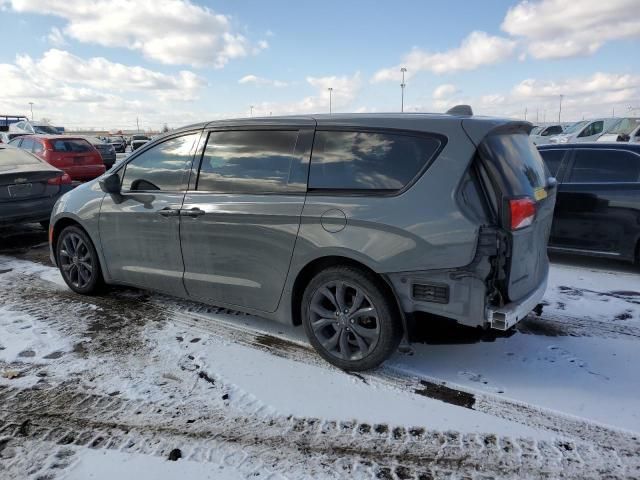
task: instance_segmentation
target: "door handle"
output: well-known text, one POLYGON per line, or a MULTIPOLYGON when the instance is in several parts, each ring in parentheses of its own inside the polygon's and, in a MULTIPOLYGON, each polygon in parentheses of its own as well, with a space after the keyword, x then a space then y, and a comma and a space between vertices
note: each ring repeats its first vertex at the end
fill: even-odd
POLYGON ((205 211, 199 208, 195 207, 194 208, 188 209, 180 209, 180 215, 182 216, 186 216, 194 218, 199 217, 205 214, 205 211))
POLYGON ((157 212, 159 214, 165 217, 179 216, 180 212, 178 209, 174 209, 169 207, 165 207, 157 212))

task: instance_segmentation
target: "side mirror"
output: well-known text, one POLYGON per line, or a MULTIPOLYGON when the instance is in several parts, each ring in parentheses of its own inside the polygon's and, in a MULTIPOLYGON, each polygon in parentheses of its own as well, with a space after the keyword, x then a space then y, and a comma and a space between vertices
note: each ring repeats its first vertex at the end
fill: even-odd
POLYGON ((120 193, 121 189, 120 177, 119 177, 118 173, 114 173, 102 178, 99 182, 100 188, 106 193, 112 194, 116 194, 120 193))

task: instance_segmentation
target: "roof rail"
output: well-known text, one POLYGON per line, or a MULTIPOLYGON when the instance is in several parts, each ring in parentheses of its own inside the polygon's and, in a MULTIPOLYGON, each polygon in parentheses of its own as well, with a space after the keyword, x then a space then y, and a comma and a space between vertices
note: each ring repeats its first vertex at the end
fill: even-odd
POLYGON ((474 114, 470 105, 465 105, 461 104, 463 105, 457 105, 453 107, 446 111, 446 114, 453 115, 462 115, 471 116, 474 114))

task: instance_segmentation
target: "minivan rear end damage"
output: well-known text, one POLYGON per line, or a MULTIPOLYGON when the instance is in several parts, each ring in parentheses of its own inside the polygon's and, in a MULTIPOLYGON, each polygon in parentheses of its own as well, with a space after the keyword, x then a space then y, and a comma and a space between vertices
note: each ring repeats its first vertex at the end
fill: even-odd
POLYGON ((546 248, 550 232, 556 193, 555 179, 550 178, 536 149, 530 142, 528 134, 531 127, 529 123, 511 122, 500 124, 483 133, 472 119, 462 121, 464 128, 467 122, 472 122, 467 132, 478 149, 457 194, 461 212, 478 222, 478 239, 474 260, 464 267, 424 272, 406 272, 390 274, 390 279, 406 312, 427 312, 451 318, 464 325, 489 327, 500 330, 507 330, 524 318, 541 302, 546 289, 549 266, 546 248))

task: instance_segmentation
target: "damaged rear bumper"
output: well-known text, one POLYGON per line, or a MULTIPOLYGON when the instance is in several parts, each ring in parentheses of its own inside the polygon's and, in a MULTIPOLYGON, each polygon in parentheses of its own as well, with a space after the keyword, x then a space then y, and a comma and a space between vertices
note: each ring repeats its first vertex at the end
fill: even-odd
POLYGON ((490 306, 486 308, 486 318, 490 327, 499 330, 507 330, 524 318, 542 301, 547 286, 548 278, 548 271, 537 289, 532 292, 527 296, 519 301, 510 303, 498 308, 490 306))

